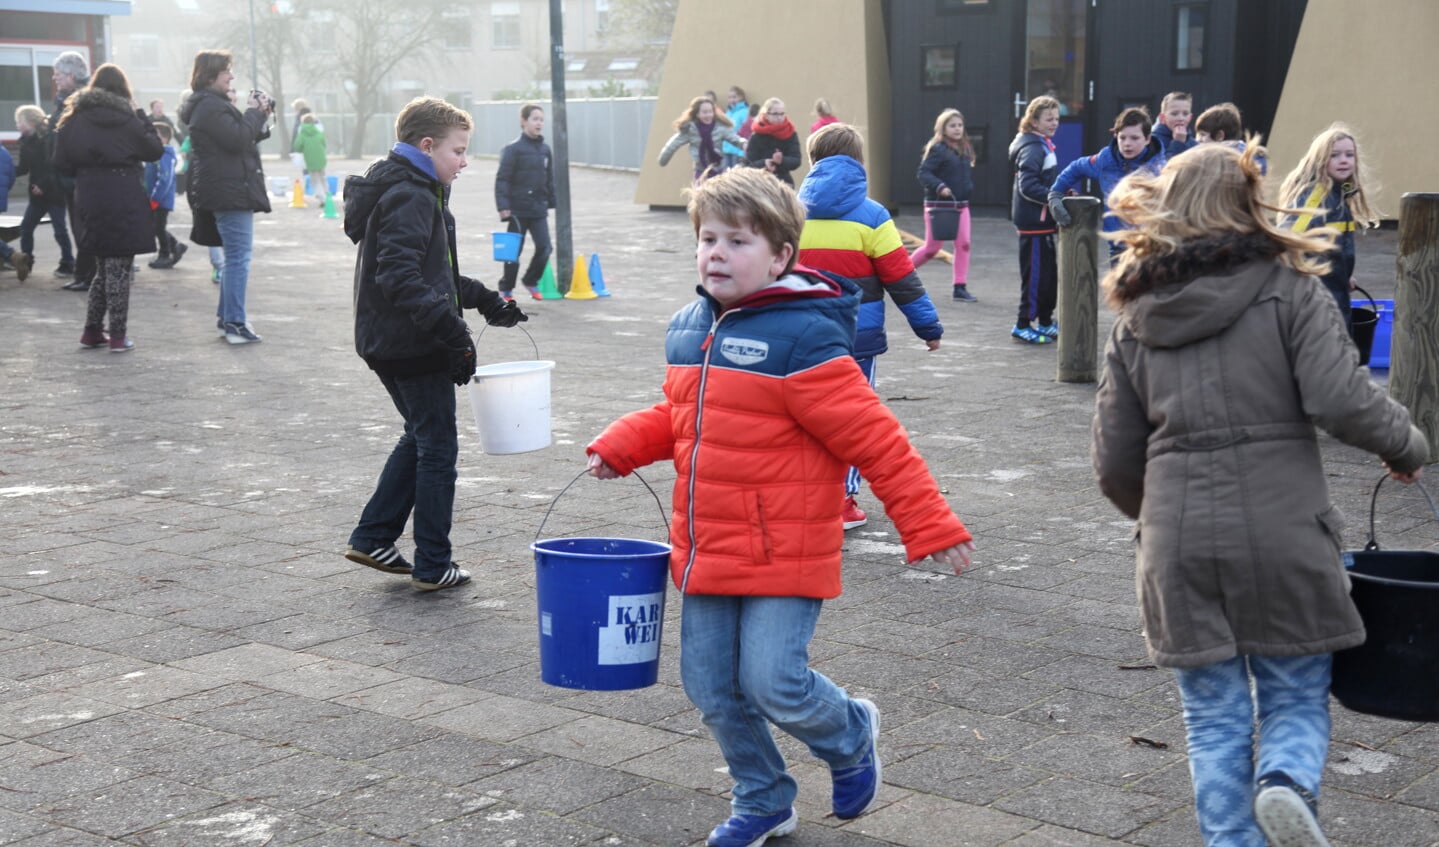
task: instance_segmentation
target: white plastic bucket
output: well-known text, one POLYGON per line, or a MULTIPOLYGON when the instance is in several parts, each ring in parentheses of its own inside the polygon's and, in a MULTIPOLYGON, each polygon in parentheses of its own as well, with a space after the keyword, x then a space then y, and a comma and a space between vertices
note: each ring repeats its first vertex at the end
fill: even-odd
POLYGON ((488 454, 507 454, 528 452, 545 448, 551 444, 550 372, 555 366, 555 361, 518 361, 478 367, 469 387, 470 402, 482 450, 488 454))

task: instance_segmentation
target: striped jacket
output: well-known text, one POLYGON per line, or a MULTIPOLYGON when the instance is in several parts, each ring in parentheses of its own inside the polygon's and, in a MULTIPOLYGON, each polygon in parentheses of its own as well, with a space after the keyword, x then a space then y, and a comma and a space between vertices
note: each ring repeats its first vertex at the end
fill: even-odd
POLYGON ((832 598, 841 594, 843 476, 849 464, 858 466, 897 527, 911 562, 971 539, 899 423, 868 384, 850 352, 857 291, 846 279, 799 269, 723 312, 706 293, 675 315, 667 332, 664 401, 614 421, 587 449, 622 475, 654 462, 673 459, 677 473, 673 494, 671 573, 682 593, 698 594, 832 598))
POLYGON ((898 231, 885 208, 867 196, 867 179, 862 165, 849 156, 830 156, 814 164, 798 191, 807 211, 807 221, 801 235, 799 261, 805 266, 842 275, 857 283, 862 293, 853 355, 862 358, 880 355, 887 350, 884 295, 888 292, 916 335, 926 341, 939 339, 944 331, 934 305, 928 296, 899 237, 898 231))

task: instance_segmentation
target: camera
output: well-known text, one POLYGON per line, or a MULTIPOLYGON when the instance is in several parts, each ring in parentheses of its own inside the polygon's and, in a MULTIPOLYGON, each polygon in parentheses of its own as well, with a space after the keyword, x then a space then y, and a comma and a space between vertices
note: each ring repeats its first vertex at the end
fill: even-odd
POLYGON ((249 96, 256 101, 260 109, 264 111, 273 113, 275 105, 275 100, 262 90, 258 89, 252 89, 249 96))

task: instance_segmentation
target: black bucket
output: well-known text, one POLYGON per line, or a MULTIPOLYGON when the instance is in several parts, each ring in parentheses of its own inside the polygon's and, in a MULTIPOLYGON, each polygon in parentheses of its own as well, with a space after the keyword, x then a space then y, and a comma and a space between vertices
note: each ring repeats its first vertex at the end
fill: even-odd
POLYGON ((1356 290, 1369 301, 1370 308, 1351 306, 1351 332, 1353 340, 1360 353, 1360 364, 1367 366, 1370 361, 1375 334, 1379 319, 1378 306, 1372 297, 1363 289, 1356 286, 1356 290))
MULTIPOLYGON (((1381 551, 1374 539, 1374 505, 1383 477, 1371 497, 1370 536, 1364 550, 1345 555, 1350 560, 1351 596, 1364 622, 1368 637, 1363 645, 1335 653, 1332 690, 1339 702, 1351 710, 1382 717, 1413 721, 1439 721, 1439 553, 1426 551, 1381 551)), ((1428 492, 1419 486, 1438 520, 1439 512, 1428 492)))
POLYGON ((928 201, 925 205, 925 211, 928 217, 930 238, 936 241, 952 241, 958 236, 961 203, 951 201, 928 201))

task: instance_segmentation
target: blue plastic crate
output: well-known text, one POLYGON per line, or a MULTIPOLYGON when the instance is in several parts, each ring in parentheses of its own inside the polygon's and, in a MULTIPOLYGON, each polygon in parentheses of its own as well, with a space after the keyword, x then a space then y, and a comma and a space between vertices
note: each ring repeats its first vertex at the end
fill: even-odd
MULTIPOLYGON (((1394 314, 1394 300, 1374 300, 1379 319, 1375 329, 1375 334, 1368 366, 1372 369, 1388 369, 1390 365, 1390 353, 1394 314)), ((1356 305, 1368 306, 1368 300, 1355 300, 1356 305)))

